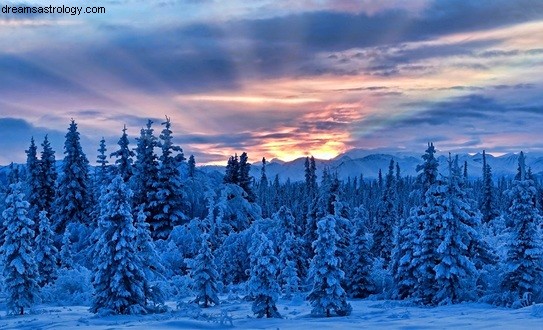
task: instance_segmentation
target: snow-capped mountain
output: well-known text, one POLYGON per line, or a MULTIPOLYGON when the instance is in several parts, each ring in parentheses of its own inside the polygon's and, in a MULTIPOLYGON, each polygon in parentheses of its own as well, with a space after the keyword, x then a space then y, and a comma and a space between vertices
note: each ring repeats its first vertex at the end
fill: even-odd
MULTIPOLYGON (((330 160, 316 160, 317 174, 319 178, 324 168, 337 173, 340 179, 352 178, 362 175, 368 179, 376 179, 380 169, 385 176, 391 159, 399 164, 402 176, 408 175, 413 176, 417 174, 416 167, 422 163, 421 154, 407 152, 395 151, 352 149, 330 160)), ((273 179, 277 174, 282 182, 288 178, 292 181, 299 181, 304 179, 304 168, 305 158, 300 158, 287 162, 275 160, 270 161, 265 168, 269 181, 273 179)), ((496 176, 512 176, 517 172, 517 166, 518 154, 511 153, 500 156, 487 155, 487 161, 492 169, 492 173, 496 176)), ((469 178, 476 179, 482 175, 482 154, 478 153, 473 155, 463 154, 458 155, 460 165, 467 163, 469 178)), ((526 163, 535 175, 543 172, 543 155, 527 153, 526 163)), ((439 162, 439 171, 443 174, 447 174, 447 163, 449 155, 437 152, 436 156, 439 162)), ((251 174, 256 178, 260 177, 261 163, 253 163, 251 174)), ((223 170, 219 165, 216 169, 223 170)))

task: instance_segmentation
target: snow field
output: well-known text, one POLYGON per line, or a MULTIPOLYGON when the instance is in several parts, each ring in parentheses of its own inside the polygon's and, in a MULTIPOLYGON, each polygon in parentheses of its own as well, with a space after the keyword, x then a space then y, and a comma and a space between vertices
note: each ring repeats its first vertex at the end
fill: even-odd
POLYGON ((251 302, 239 300, 231 301, 223 301, 220 306, 203 309, 184 303, 177 308, 175 302, 167 302, 172 311, 163 314, 98 317, 88 311, 88 306, 74 306, 58 307, 39 305, 34 308, 34 314, 19 316, 0 316, 0 329, 101 329, 105 330, 124 329, 140 330, 157 329, 217 329, 228 328, 253 329, 386 329, 543 329, 543 303, 519 309, 498 308, 490 305, 477 303, 468 303, 430 308, 416 306, 404 301, 375 300, 348 300, 353 307, 352 315, 344 317, 317 318, 310 316, 311 306, 299 297, 289 300, 280 299, 277 306, 283 318, 279 319, 255 318, 251 310, 251 302), (224 311, 229 316, 224 318, 220 315, 224 311))

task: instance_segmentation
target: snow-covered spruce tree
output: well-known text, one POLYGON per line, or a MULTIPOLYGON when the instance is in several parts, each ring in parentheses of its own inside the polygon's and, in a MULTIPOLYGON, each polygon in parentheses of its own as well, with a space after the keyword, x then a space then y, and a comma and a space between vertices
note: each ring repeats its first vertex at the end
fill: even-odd
POLYGON ((129 181, 133 173, 133 158, 136 154, 129 147, 129 141, 127 133, 126 134, 127 129, 125 124, 122 131, 122 135, 118 141, 119 149, 111 153, 110 157, 114 157, 117 159, 115 161, 114 174, 119 175, 122 177, 125 183, 129 181))
POLYGON ((208 177, 197 171, 195 158, 192 154, 189 158, 187 165, 187 176, 184 182, 184 187, 186 198, 185 206, 186 205, 185 213, 189 219, 199 218, 203 218, 207 215, 206 198, 207 187, 209 181, 208 177))
POLYGON ((438 161, 434 156, 436 152, 435 148, 433 143, 428 143, 428 147, 425 153, 422 157, 424 163, 416 167, 417 172, 420 172, 417 178, 420 188, 421 198, 423 198, 428 189, 436 182, 438 175, 438 161))
POLYGON ((208 234, 203 234, 201 237, 201 247, 196 258, 193 259, 190 274, 194 282, 193 291, 197 294, 193 302, 198 304, 205 308, 209 307, 211 303, 218 306, 219 302, 217 285, 218 277, 219 277, 212 252, 210 247, 208 234))
POLYGON ((10 193, 6 199, 6 208, 3 212, 5 230, 4 237, 4 243, 2 247, 2 256, 4 268, 4 275, 6 298, 7 314, 18 314, 23 315, 26 308, 30 308, 35 301, 39 289, 38 282, 39 276, 33 248, 33 241, 35 232, 33 228, 34 224, 31 219, 27 216, 29 204, 25 199, 20 183, 10 185, 10 193))
MULTIPOLYGON (((482 220, 483 216, 476 206, 477 204, 471 197, 472 194, 469 188, 466 171, 466 164, 463 165, 464 173, 461 174, 462 169, 454 163, 452 164, 458 167, 456 170, 458 178, 457 182, 457 189, 451 190, 455 195, 462 203, 457 204, 461 206, 458 218, 464 226, 471 229, 468 239, 465 243, 467 247, 467 255, 477 270, 477 294, 480 295, 484 293, 488 284, 485 279, 487 271, 489 265, 495 265, 498 261, 498 257, 495 250, 486 240, 482 233, 482 220)), ((500 214, 497 210, 493 210, 496 214, 492 220, 500 214)), ((491 179, 489 185, 493 190, 491 179)), ((496 207, 495 202, 490 203, 496 207)), ((486 166, 490 172, 488 163, 486 166)))
POLYGON ((35 240, 36 244, 36 252, 35 259, 37 263, 39 276, 40 275, 38 284, 42 287, 48 284, 53 283, 56 278, 57 273, 58 251, 54 244, 53 235, 49 219, 46 211, 40 211, 39 216, 39 228, 38 235, 35 240))
MULTIPOLYGON (((337 201, 333 202, 334 210, 334 216, 336 220, 336 232, 340 240, 337 243, 337 249, 336 254, 340 259, 341 265, 346 265, 347 260, 350 258, 350 250, 352 234, 355 229, 350 219, 350 210, 345 202, 340 202, 338 194, 336 196, 337 201)), ((346 285, 346 283, 342 281, 342 285, 346 285)))
POLYGON ((419 208, 413 208, 409 217, 405 218, 401 218, 394 235, 394 248, 392 251, 392 261, 390 269, 394 278, 394 283, 395 287, 393 296, 397 299, 405 299, 413 296, 418 284, 415 254, 419 243, 419 230, 418 226, 420 219, 419 214, 419 208))
POLYGON ((40 210, 38 211, 45 210, 50 217, 53 213, 52 206, 55 200, 56 188, 56 182, 58 176, 56 166, 55 152, 52 149, 47 135, 46 135, 42 144, 41 143, 42 149, 40 162, 39 189, 39 194, 41 201, 40 210))
POLYGON ((419 268, 421 265, 421 236, 423 229, 423 224, 427 222, 426 217, 426 193, 436 182, 438 174, 438 162, 434 156, 435 150, 433 143, 429 143, 426 151, 422 158, 424 160, 423 164, 417 166, 417 171, 420 172, 417 178, 417 183, 419 188, 412 192, 412 198, 416 199, 420 204, 411 208, 409 217, 400 219, 400 222, 395 232, 394 247, 392 254, 391 272, 394 278, 395 286, 394 297, 402 299, 419 296, 421 291, 419 284, 419 268))
POLYGON ((503 289, 514 294, 520 299, 526 294, 533 294, 535 298, 541 293, 542 289, 541 285, 543 268, 543 248, 539 226, 542 220, 538 210, 535 204, 537 193, 534 182, 527 174, 524 155, 521 151, 518 161, 518 172, 511 188, 507 193, 512 202, 507 215, 513 227, 510 230, 510 238, 508 244, 508 249, 506 261, 506 272, 501 284, 503 289))
POLYGON ((133 202, 134 209, 137 210, 142 206, 144 211, 148 214, 148 219, 154 218, 159 212, 158 204, 156 200, 157 196, 158 180, 158 169, 159 167, 158 158, 154 151, 158 144, 157 139, 154 135, 154 130, 152 127, 153 122, 149 119, 145 127, 140 130, 140 137, 136 139, 137 143, 136 150, 136 159, 134 165, 134 172, 131 181, 131 187, 134 193, 133 202))
POLYGON ((151 207, 156 209, 158 213, 154 215, 152 213, 149 219, 152 232, 152 236, 155 240, 160 239, 167 239, 173 227, 173 226, 183 224, 187 220, 183 210, 185 199, 185 195, 180 176, 179 167, 185 159, 181 147, 173 144, 170 118, 166 117, 166 121, 162 123, 164 127, 160 136, 158 145, 162 151, 158 173, 158 180, 156 186, 156 200, 152 202, 151 207))
POLYGON ((39 224, 38 212, 43 209, 41 196, 39 195, 40 191, 40 180, 41 164, 37 157, 37 149, 34 140, 32 136, 29 149, 25 151, 27 155, 26 166, 26 198, 29 204, 28 217, 35 223, 35 230, 37 233, 39 224))
POLYGON ((94 289, 93 301, 90 311, 104 315, 113 314, 140 314, 146 312, 146 299, 145 295, 146 279, 145 274, 140 256, 137 252, 137 231, 133 224, 133 220, 130 200, 132 193, 124 183, 123 179, 117 175, 108 187, 106 193, 102 195, 100 200, 101 210, 97 232, 99 239, 95 248, 95 272, 93 281, 94 289))
MULTIPOLYGON (((282 250, 289 234, 292 238, 291 242, 286 243, 291 251, 297 251, 289 256, 289 260, 293 262, 298 278, 305 278, 309 264, 310 259, 305 248, 306 244, 302 237, 295 237, 301 230, 297 225, 295 219, 290 209, 286 206, 282 206, 277 212, 272 215, 272 219, 275 223, 274 233, 275 237, 271 239, 276 243, 280 253, 283 253, 282 250)), ((287 264, 281 261, 281 270, 287 264)), ((280 282, 281 285, 284 291, 285 282, 280 282)))
POLYGON ((307 298, 311 303, 312 309, 311 314, 315 316, 323 316, 330 317, 332 311, 341 316, 349 315, 352 310, 351 305, 347 302, 345 290, 341 287, 341 282, 344 278, 344 273, 341 269, 340 261, 336 254, 339 237, 336 232, 336 219, 332 216, 328 215, 318 222, 317 239, 313 244, 315 255, 312 260, 309 277, 313 279, 313 288, 307 298))
POLYGON ((246 194, 240 186, 232 184, 221 185, 221 191, 216 208, 219 214, 222 230, 225 235, 232 231, 236 232, 240 232, 246 229, 255 221, 261 218, 261 209, 257 204, 251 203, 245 198, 246 194))
POLYGON ((397 187, 394 172, 394 161, 391 159, 389 166, 388 172, 386 176, 385 189, 381 200, 377 209, 376 221, 375 228, 373 233, 374 243, 372 251, 374 255, 383 258, 384 262, 383 265, 388 267, 391 257, 393 245, 393 228, 395 228, 398 216, 397 209, 397 187))
POLYGON ((285 240, 287 232, 293 235, 297 232, 294 216, 289 208, 285 206, 281 206, 281 207, 277 212, 272 215, 272 219, 276 222, 276 224, 279 234, 277 239, 281 244, 285 240))
POLYGON ((472 300, 476 297, 476 282, 478 275, 477 271, 469 253, 469 245, 476 234, 476 229, 469 225, 473 222, 468 219, 472 216, 471 207, 466 201, 466 195, 462 188, 461 170, 458 164, 458 156, 453 160, 449 157, 449 176, 447 180, 447 188, 443 205, 445 212, 443 216, 443 224, 439 229, 439 235, 441 242, 437 249, 437 264, 434 269, 435 273, 435 280, 438 290, 433 300, 435 304, 441 305, 452 304, 472 300))
POLYGON ((62 236, 66 229, 67 224, 71 222, 85 225, 89 225, 89 213, 91 208, 89 204, 90 200, 90 193, 88 190, 89 179, 88 170, 89 163, 81 148, 79 132, 77 130, 77 124, 72 120, 67 133, 64 148, 65 157, 62 166, 62 171, 60 175, 54 208, 53 221, 54 230, 57 235, 62 236))
POLYGON ((207 211, 207 215, 203 221, 203 224, 209 236, 209 240, 211 247, 212 251, 215 251, 222 242, 224 238, 222 228, 222 218, 219 213, 216 209, 216 198, 217 196, 213 188, 207 185, 205 193, 204 193, 207 211))
POLYGON ((304 245, 304 254, 308 256, 308 259, 311 259, 314 255, 314 249, 312 248, 312 244, 317 238, 317 224, 319 215, 318 208, 318 200, 316 197, 308 206, 308 210, 305 218, 306 218, 305 228, 303 237, 304 245))
POLYGON ((446 209, 444 205, 447 186, 440 180, 430 186, 426 194, 423 210, 423 214, 420 219, 422 228, 420 235, 420 240, 414 255, 416 259, 418 283, 416 295, 420 302, 426 305, 434 305, 435 299, 438 289, 436 281, 436 266, 439 261, 439 257, 438 248, 441 243, 440 230, 444 226, 446 209))
MULTIPOLYGON (((315 197, 309 206, 309 209, 306 218, 306 227, 304 233, 304 237, 306 244, 305 252, 310 260, 314 254, 314 250, 311 245, 317 238, 317 222, 327 215, 334 215, 336 212, 335 202, 340 200, 339 179, 338 181, 337 173, 331 175, 329 168, 323 168, 322 177, 320 185, 315 197)), ((340 243, 342 245, 338 253, 342 255, 344 251, 343 249, 344 245, 340 243)), ((344 239, 344 235, 340 235, 340 238, 344 239)), ((342 230, 337 228, 336 233, 342 230)), ((312 166, 312 162, 310 162, 310 169, 312 166)))
POLYGON ((61 267, 67 269, 72 269, 74 268, 74 264, 72 252, 72 243, 70 237, 71 235, 69 227, 67 227, 63 235, 62 240, 62 244, 60 252, 60 259, 61 267))
POLYGON ((256 232, 253 236, 253 243, 251 249, 251 263, 250 278, 248 284, 248 289, 250 294, 254 299, 252 306, 253 313, 259 318, 265 317, 270 318, 279 318, 281 317, 276 306, 281 290, 277 281, 278 265, 278 261, 276 257, 272 242, 262 233, 256 232))
POLYGON ((281 246, 279 257, 279 268, 280 272, 279 277, 279 282, 281 286, 284 297, 289 298, 300 290, 300 280, 298 273, 296 259, 296 254, 300 252, 295 250, 296 246, 296 242, 293 233, 287 232, 281 246))
POLYGON ((224 240, 223 244, 217 249, 217 264, 221 279, 226 284, 238 284, 247 281, 249 276, 245 271, 251 267, 251 254, 250 256, 252 240, 251 242, 252 235, 246 230, 239 233, 234 232, 229 234, 224 240))
MULTIPOLYGON (((106 144, 105 140, 103 136, 99 143, 98 153, 96 161, 97 165, 94 169, 94 176, 92 181, 92 185, 89 185, 89 187, 92 191, 92 210, 90 216, 93 219, 98 219, 100 212, 100 206, 98 202, 101 194, 103 190, 110 182, 111 173, 110 172, 111 168, 108 164, 108 160, 106 144)), ((91 252, 92 250, 91 246, 95 244, 95 237, 91 234, 90 244, 88 248, 91 252)), ((90 226, 94 232, 96 226, 96 222, 92 221, 90 226)))
POLYGON ((163 304, 163 299, 161 299, 161 293, 159 287, 151 285, 151 281, 162 277, 165 272, 161 259, 156 250, 155 245, 150 233, 150 225, 146 222, 147 215, 144 211, 142 206, 140 206, 134 225, 136 230, 136 240, 137 252, 141 260, 146 280, 144 283, 146 302, 152 302, 155 304, 163 304))
POLYGON ((418 287, 417 268, 418 259, 415 259, 415 255, 418 251, 419 238, 420 232, 418 227, 420 223, 420 207, 415 207, 411 209, 411 213, 409 217, 401 218, 398 225, 395 230, 394 239, 394 248, 392 252, 392 260, 390 269, 394 279, 395 287, 393 297, 396 299, 405 299, 413 296, 418 287))
POLYGON ((356 211, 354 224, 355 230, 350 234, 352 235, 350 248, 349 248, 351 258, 345 262, 349 266, 346 271, 347 275, 348 291, 349 296, 356 298, 365 298, 376 291, 376 287, 371 278, 371 270, 373 263, 373 259, 370 252, 370 244, 367 236, 368 232, 366 225, 368 216, 367 212, 362 206, 354 210, 356 211))
MULTIPOLYGON (((19 165, 15 165, 12 161, 9 166, 7 181, 7 185, 4 190, 2 195, 2 199, 0 201, 0 210, 4 210, 7 209, 7 205, 6 201, 8 196, 10 196, 12 192, 12 188, 11 188, 13 184, 17 184, 21 182, 20 174, 19 165)), ((3 217, 0 217, 0 246, 4 244, 4 236, 6 230, 4 224, 3 217)))

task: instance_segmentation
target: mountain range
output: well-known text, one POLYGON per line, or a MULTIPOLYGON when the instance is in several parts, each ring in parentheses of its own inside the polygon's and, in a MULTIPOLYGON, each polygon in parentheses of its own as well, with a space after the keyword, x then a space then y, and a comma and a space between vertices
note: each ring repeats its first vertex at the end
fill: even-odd
MULTIPOLYGON (((317 175, 320 179, 323 168, 327 168, 332 172, 336 172, 342 181, 349 177, 353 178, 362 175, 367 179, 376 179, 380 169, 385 177, 391 159, 400 166, 401 176, 417 176, 416 166, 423 162, 421 153, 416 153, 390 150, 362 149, 352 149, 329 160, 316 159, 317 175)), ((304 172, 305 156, 291 161, 283 161, 276 159, 269 161, 266 166, 266 173, 269 180, 273 180, 277 174, 282 182, 288 178, 292 181, 299 181, 304 180, 304 172)), ((493 175, 497 177, 503 176, 507 177, 514 176, 517 170, 518 154, 509 153, 498 156, 487 154, 487 162, 491 166, 493 175)), ((458 154, 460 166, 467 162, 469 179, 481 178, 482 172, 482 153, 475 154, 458 154)), ((526 164, 531 168, 533 173, 537 175, 543 174, 543 154, 533 153, 526 153, 526 164)), ((449 155, 438 151, 435 155, 439 162, 439 173, 446 175, 448 170, 448 159, 449 155)), ((251 175, 256 178, 261 178, 261 163, 255 161, 251 167, 251 175)), ((202 166, 203 171, 210 171, 215 170, 223 172, 224 166, 202 166)))
MULTIPOLYGON (((421 153, 416 153, 386 149, 352 149, 329 160, 316 159, 317 175, 320 180, 323 168, 328 168, 330 172, 337 173, 340 179, 345 180, 349 177, 353 178, 362 175, 366 179, 376 179, 380 169, 385 177, 391 159, 400 166, 401 176, 417 176, 416 167, 423 162, 421 153)), ((282 183, 290 177, 290 181, 304 181, 304 172, 305 156, 291 161, 284 161, 277 159, 273 159, 267 163, 266 168, 267 177, 271 182, 277 175, 282 183)), ((493 175, 497 177, 503 176, 508 177, 514 176, 517 170, 518 154, 509 153, 498 156, 487 154, 487 162, 491 166, 493 175)), ((461 167, 466 161, 468 168, 468 177, 473 180, 482 177, 482 153, 475 154, 458 154, 461 167)), ((527 152, 526 157, 526 164, 536 176, 543 176, 543 153, 527 152)), ((225 166, 213 165, 207 165, 199 167, 201 171, 217 178, 224 173, 225 166)), ((447 168, 448 154, 437 151, 436 156, 439 162, 439 173, 447 175, 447 168)), ((258 180, 261 175, 261 162, 253 162, 251 168, 251 175, 258 180)), ((9 166, 0 166, 0 181, 6 182, 9 166)), ((57 165, 60 171, 61 160, 57 165)), ((182 172, 186 172, 186 168, 182 168, 182 172)))

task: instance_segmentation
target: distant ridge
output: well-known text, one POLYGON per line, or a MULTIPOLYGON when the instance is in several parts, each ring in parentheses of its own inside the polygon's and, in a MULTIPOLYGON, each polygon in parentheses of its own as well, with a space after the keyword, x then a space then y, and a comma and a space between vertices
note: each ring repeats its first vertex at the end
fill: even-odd
MULTIPOLYGON (((375 150, 353 149, 337 156, 330 160, 322 160, 316 159, 317 173, 320 180, 322 170, 326 167, 333 172, 337 172, 340 179, 344 180, 349 177, 353 178, 362 175, 367 179, 376 179, 380 168, 385 175, 391 158, 399 164, 402 176, 417 176, 416 167, 422 163, 422 154, 398 150, 375 150)), ((284 181, 289 178, 293 181, 299 181, 304 180, 304 169, 305 157, 286 162, 275 159, 269 162, 266 167, 268 179, 272 181, 275 175, 279 175, 280 180, 284 181)), ((487 162, 492 168, 492 172, 495 177, 505 176, 509 177, 516 174, 518 154, 509 153, 496 157, 487 153, 487 162)), ((470 179, 476 179, 481 177, 482 169, 482 154, 478 153, 473 155, 465 154, 458 154, 461 167, 466 161, 468 166, 468 175, 470 179)), ((543 154, 537 153, 527 153, 527 164, 535 175, 543 175, 543 154)), ((439 173, 446 175, 448 167, 447 168, 448 153, 437 152, 436 156, 439 162, 439 173)), ((255 178, 260 178, 261 162, 252 162, 251 173, 255 178)), ((213 168, 222 171, 224 167, 218 166, 213 168)))
MULTIPOLYGON (((368 150, 360 149, 352 149, 329 160, 322 160, 316 159, 318 181, 320 180, 323 168, 327 168, 332 172, 336 172, 341 180, 345 180, 349 177, 353 178, 362 175, 366 179, 376 179, 380 168, 385 176, 391 159, 400 164, 401 176, 417 176, 416 167, 422 163, 422 154, 398 150, 386 149, 372 149, 368 150)), ((275 158, 269 161, 266 166, 267 176, 271 182, 279 174, 280 181, 284 183, 289 177, 291 181, 304 181, 304 170, 305 156, 291 161, 284 161, 275 158)), ((499 156, 487 155, 487 162, 491 166, 494 177, 509 176, 516 175, 518 154, 509 153, 499 156)), ((458 154, 461 167, 466 161, 468 165, 468 174, 470 179, 476 179, 481 177, 482 169, 482 153, 472 155, 466 154, 458 154)), ((526 163, 535 175, 543 176, 543 153, 532 153, 526 152, 526 163)), ((448 154, 439 151, 436 155, 439 162, 439 170, 441 174, 446 175, 448 154)), ((252 160, 251 175, 257 179, 261 177, 261 162, 252 160)), ((224 172, 225 166, 215 165, 198 167, 204 172, 224 172)), ((0 166, 0 181, 5 181, 10 165, 0 166)), ((60 171, 61 161, 57 159, 57 168, 60 171)))

